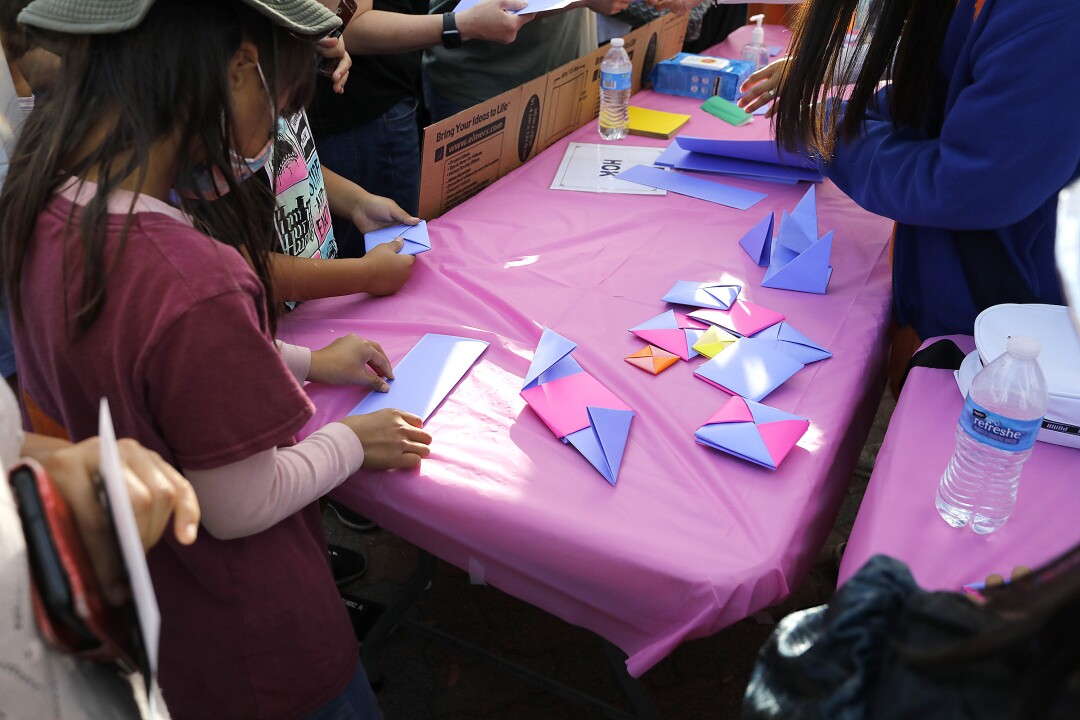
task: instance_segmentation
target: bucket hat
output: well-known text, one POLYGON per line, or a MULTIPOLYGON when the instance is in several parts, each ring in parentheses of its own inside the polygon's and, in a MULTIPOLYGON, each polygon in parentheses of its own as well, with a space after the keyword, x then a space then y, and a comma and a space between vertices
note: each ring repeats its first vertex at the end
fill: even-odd
MULTIPOLYGON (((155 0, 34 0, 25 7, 18 17, 19 23, 46 30, 71 34, 112 34, 132 29, 141 23, 155 0)), ((298 35, 316 37, 325 35, 341 24, 336 15, 315 0, 240 0, 271 20, 271 22, 298 35)))

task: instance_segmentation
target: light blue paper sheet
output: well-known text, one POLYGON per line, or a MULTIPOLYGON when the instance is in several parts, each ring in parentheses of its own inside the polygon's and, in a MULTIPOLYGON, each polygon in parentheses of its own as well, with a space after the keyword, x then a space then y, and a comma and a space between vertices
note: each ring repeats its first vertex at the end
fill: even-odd
POLYGON ((427 227, 426 221, 422 220, 416 225, 399 224, 364 233, 365 252, 369 252, 378 245, 391 242, 398 237, 403 237, 403 247, 398 253, 404 255, 415 255, 430 250, 430 239, 427 227))
POLYGON ((371 392, 360 401, 349 414, 354 415, 367 414, 386 408, 392 408, 416 414, 426 421, 433 412, 464 376, 488 346, 488 342, 475 339, 429 333, 423 336, 417 343, 394 367, 395 380, 389 382, 390 389, 387 393, 371 392))
POLYGON ((619 178, 623 180, 651 187, 660 188, 679 194, 704 200, 741 210, 747 209, 766 197, 765 194, 710 181, 650 166, 636 165, 621 172, 619 178))

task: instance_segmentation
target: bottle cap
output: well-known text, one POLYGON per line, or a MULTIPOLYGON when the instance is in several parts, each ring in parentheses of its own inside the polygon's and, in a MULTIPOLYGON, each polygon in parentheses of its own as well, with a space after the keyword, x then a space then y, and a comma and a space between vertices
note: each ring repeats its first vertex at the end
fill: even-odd
POLYGON ((751 33, 751 44, 758 45, 762 45, 764 42, 764 31, 762 25, 764 18, 764 14, 758 14, 749 18, 750 22, 756 24, 751 33))
POLYGON ((1029 359, 1033 359, 1037 357, 1041 351, 1041 343, 1036 339, 1025 336, 1010 336, 1007 343, 1007 352, 1020 357, 1029 359))
POLYGON ((615 48, 619 48, 624 46, 624 39, 619 37, 610 39, 610 45, 615 48))

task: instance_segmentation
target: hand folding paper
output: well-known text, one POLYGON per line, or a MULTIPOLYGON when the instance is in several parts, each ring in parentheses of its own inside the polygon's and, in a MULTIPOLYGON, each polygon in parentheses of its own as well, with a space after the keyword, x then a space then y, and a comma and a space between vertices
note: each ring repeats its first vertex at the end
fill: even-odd
POLYGON ((457 384, 488 346, 487 342, 475 339, 429 333, 423 336, 409 352, 394 367, 395 380, 389 381, 390 388, 387 393, 370 392, 350 411, 350 415, 367 414, 385 408, 393 408, 416 414, 426 421, 443 400, 457 384))
POLYGON ((539 342, 521 392, 522 397, 556 436, 573 445, 613 486, 616 482, 634 412, 616 396, 583 369, 570 354, 577 345, 546 327, 539 342))
POLYGON ((364 234, 366 252, 370 252, 376 246, 385 243, 391 242, 398 237, 404 237, 404 245, 398 254, 413 255, 425 252, 431 249, 429 236, 426 221, 422 220, 416 225, 400 224, 368 232, 364 234))
POLYGON ((807 419, 781 411, 777 409, 735 396, 730 399, 696 431, 695 438, 698 443, 736 456, 775 471, 810 426, 807 419))

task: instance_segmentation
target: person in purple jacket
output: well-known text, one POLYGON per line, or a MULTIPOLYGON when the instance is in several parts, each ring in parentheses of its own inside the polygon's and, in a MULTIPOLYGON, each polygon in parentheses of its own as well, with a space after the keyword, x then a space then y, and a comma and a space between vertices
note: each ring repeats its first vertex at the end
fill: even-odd
POLYGON ((866 210, 897 220, 893 256, 894 320, 893 366, 901 370, 921 339, 952 333, 973 334, 974 319, 982 309, 1000 303, 1063 303, 1053 259, 1057 192, 1077 176, 1080 165, 1080 74, 1076 70, 1075 38, 1080 34, 1080 3, 1048 0, 870 0, 859 42, 868 48, 860 68, 847 60, 856 53, 845 52, 845 36, 859 0, 806 0, 793 30, 791 59, 751 77, 743 104, 749 109, 779 94, 774 111, 778 141, 783 147, 804 149, 819 158, 820 170, 866 210), (846 84, 851 94, 841 112, 832 97, 846 84))

